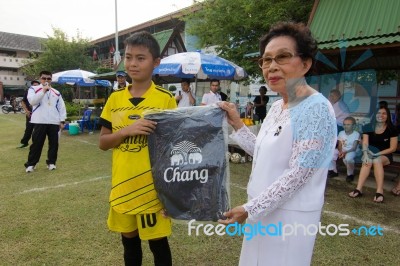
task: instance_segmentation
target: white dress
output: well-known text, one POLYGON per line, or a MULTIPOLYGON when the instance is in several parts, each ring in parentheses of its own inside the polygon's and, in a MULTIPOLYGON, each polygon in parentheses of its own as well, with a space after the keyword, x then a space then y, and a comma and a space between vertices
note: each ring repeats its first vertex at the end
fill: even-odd
MULTIPOLYGON (((282 109, 283 100, 277 101, 273 104, 264 121, 256 138, 246 126, 230 135, 246 152, 253 156, 252 171, 247 190, 249 201, 243 205, 249 215, 247 224, 256 224, 260 222, 264 225, 280 223, 290 225, 301 224, 305 226, 314 226, 318 225, 324 200, 324 193, 328 168, 336 143, 336 123, 335 116, 332 106, 322 94, 316 93, 304 99, 299 103, 286 109, 282 109)), ((301 230, 298 235, 285 237, 256 235, 250 240, 244 240, 239 265, 310 265, 315 235, 304 236, 301 230)))

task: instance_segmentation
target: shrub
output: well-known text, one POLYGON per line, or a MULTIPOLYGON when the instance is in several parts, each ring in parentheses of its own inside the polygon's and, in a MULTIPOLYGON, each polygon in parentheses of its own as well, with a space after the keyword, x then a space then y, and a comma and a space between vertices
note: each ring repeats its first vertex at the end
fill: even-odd
POLYGON ((80 115, 79 114, 79 113, 81 107, 80 105, 75 103, 65 102, 67 114, 67 117, 76 116, 80 115))

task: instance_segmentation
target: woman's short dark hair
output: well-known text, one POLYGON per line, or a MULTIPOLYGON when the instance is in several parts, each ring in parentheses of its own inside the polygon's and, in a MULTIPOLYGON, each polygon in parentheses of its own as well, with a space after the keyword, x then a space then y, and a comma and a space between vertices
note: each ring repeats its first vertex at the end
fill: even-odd
POLYGON ((308 27, 302 23, 284 22, 279 22, 279 23, 272 25, 268 33, 260 38, 260 43, 259 47, 260 51, 260 56, 264 55, 265 48, 270 41, 274 38, 282 36, 287 36, 293 38, 296 44, 297 52, 302 59, 312 59, 312 65, 310 69, 306 74, 306 75, 310 74, 313 69, 316 60, 315 58, 317 51, 317 44, 316 40, 312 37, 312 33, 308 27))
POLYGON ((153 35, 146 31, 142 31, 131 34, 124 42, 125 46, 143 46, 149 49, 149 50, 153 57, 153 59, 160 58, 160 47, 157 41, 154 37, 153 35))

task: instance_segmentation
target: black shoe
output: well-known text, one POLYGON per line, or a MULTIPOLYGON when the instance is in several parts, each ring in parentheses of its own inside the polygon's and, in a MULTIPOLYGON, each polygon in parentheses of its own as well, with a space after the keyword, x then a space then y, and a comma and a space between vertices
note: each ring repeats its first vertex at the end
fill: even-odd
POLYGON ((349 183, 352 183, 354 180, 354 175, 349 175, 346 177, 346 181, 349 183))
POLYGON ((339 176, 338 175, 338 173, 333 171, 334 170, 329 170, 328 173, 328 178, 331 178, 339 176))
POLYGON ((16 148, 24 148, 28 146, 28 144, 21 144, 21 145, 16 148))

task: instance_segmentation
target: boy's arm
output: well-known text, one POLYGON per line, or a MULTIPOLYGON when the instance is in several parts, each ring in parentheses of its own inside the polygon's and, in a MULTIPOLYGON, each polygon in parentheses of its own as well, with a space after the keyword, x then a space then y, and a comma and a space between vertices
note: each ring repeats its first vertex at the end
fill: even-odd
POLYGON ((338 134, 337 139, 337 148, 339 152, 340 155, 343 151, 344 152, 343 148, 343 144, 342 139, 343 141, 343 136, 344 132, 342 131, 341 130, 338 134))
POLYGON ((338 145, 337 144, 337 149, 339 153, 338 158, 340 158, 340 159, 344 157, 346 152, 346 150, 345 152, 343 148, 343 144, 341 140, 342 139, 337 139, 338 145))
POLYGON ((343 151, 343 145, 341 139, 336 140, 338 141, 338 148, 337 148, 340 153, 344 152, 343 151))
POLYGON ((111 129, 102 126, 100 134, 99 143, 99 149, 106 150, 117 147, 128 137, 138 135, 148 135, 153 132, 156 126, 156 122, 144 119, 140 119, 136 121, 136 122, 113 133, 111 129))
POLYGON ((356 151, 359 144, 359 140, 355 140, 353 143, 352 148, 345 152, 349 152, 356 151))

